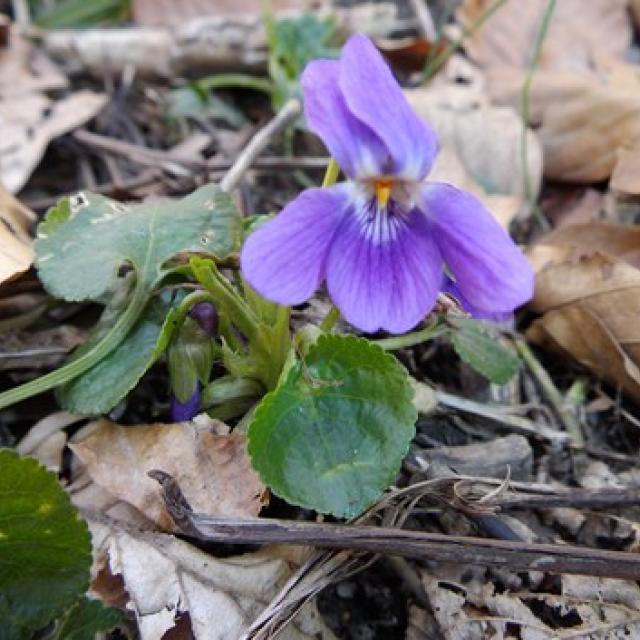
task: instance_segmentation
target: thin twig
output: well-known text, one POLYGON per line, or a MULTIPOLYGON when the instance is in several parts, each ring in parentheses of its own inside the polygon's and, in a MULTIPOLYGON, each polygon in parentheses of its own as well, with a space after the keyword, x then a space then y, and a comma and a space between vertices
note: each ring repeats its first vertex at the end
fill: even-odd
POLYGON ((270 141, 276 134, 294 121, 301 114, 301 105, 299 101, 291 98, 271 121, 256 134, 244 150, 238 157, 220 183, 220 187, 226 191, 231 191, 237 186, 243 176, 257 157, 266 147, 270 141))
POLYGON ((161 483, 166 507, 178 527, 188 535, 204 541, 237 544, 281 544, 310 545, 322 548, 343 549, 380 554, 398 555, 417 559, 461 564, 502 566, 514 571, 543 571, 556 574, 577 574, 640 580, 640 554, 586 548, 570 545, 517 542, 401 530, 388 527, 312 523, 258 518, 254 519, 224 518, 194 513, 173 478, 164 472, 155 470, 148 474, 161 483))
POLYGON ((562 431, 555 430, 550 427, 521 416, 505 414, 504 407, 493 407, 489 404, 485 404, 436 390, 436 397, 439 403, 453 409, 490 419, 505 426, 510 430, 528 436, 547 441, 556 446, 562 446, 570 443, 570 435, 562 431))

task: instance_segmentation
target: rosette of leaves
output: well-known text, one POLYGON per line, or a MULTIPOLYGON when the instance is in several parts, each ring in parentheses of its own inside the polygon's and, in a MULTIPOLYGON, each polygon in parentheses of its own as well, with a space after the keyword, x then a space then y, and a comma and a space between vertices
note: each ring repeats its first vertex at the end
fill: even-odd
POLYGON ((216 259, 223 259, 238 248, 241 234, 240 218, 229 196, 215 184, 202 187, 180 201, 161 200, 129 205, 124 205, 103 196, 85 192, 66 199, 49 211, 44 221, 39 225, 35 244, 36 264, 41 281, 51 295, 67 301, 94 301, 109 304, 91 339, 75 354, 67 365, 34 381, 0 395, 0 408, 54 387, 64 385, 59 395, 64 408, 79 413, 98 413, 108 411, 129 391, 163 350, 170 339, 169 326, 163 327, 168 302, 155 295, 158 288, 175 269, 175 259, 181 254, 204 254, 216 259))

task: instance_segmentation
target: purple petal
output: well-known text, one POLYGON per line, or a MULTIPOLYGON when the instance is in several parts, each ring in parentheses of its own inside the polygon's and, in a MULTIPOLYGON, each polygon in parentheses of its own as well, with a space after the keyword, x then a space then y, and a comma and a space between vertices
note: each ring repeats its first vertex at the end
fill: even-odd
POLYGON ((241 267, 243 275, 252 287, 267 299, 285 305, 294 305, 302 303, 312 296, 324 278, 326 258, 330 243, 341 220, 348 201, 344 186, 338 185, 330 189, 311 188, 305 191, 285 207, 281 213, 249 236, 244 245, 241 255, 241 267))
POLYGON ((501 324, 511 323, 513 319, 513 311, 499 312, 481 309, 471 304, 461 291, 457 283, 452 280, 446 275, 445 280, 442 287, 442 291, 454 297, 465 311, 475 318, 501 324))
POLYGON ((453 274, 460 292, 473 307, 490 312, 509 312, 530 300, 533 294, 534 276, 530 265, 520 250, 491 214, 475 196, 443 183, 428 183, 422 190, 422 206, 443 258, 453 274))
POLYGON ((185 403, 181 403, 173 393, 170 399, 170 410, 171 420, 174 422, 181 422, 189 420, 199 413, 201 400, 200 385, 198 382, 196 388, 191 397, 185 403))
POLYGON ((377 211, 369 206, 361 206, 348 212, 337 232, 327 260, 327 285, 330 296, 348 322, 365 332, 370 333, 382 328, 394 333, 403 333, 418 324, 434 305, 441 281, 442 260, 436 245, 431 238, 423 214, 416 210, 402 216, 377 211))
POLYGON ((324 142, 331 154, 349 177, 379 175, 390 160, 388 151, 378 136, 367 126, 354 117, 349 110, 338 85, 339 65, 338 61, 318 60, 308 64, 301 79, 304 96, 305 116, 309 126, 324 142))
POLYGON ((429 172, 437 151, 437 138, 435 132, 419 118, 407 100, 389 68, 371 41, 365 36, 358 34, 351 37, 343 48, 339 65, 339 85, 347 105, 352 114, 380 137, 391 155, 393 163, 389 173, 416 180, 422 180, 429 172))

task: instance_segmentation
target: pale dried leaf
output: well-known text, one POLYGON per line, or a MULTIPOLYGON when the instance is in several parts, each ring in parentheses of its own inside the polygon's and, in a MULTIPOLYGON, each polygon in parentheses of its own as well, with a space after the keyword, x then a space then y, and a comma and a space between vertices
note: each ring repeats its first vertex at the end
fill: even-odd
MULTIPOLYGON (((540 69, 584 70, 590 68, 594 52, 600 52, 623 58, 631 43, 632 32, 627 9, 627 0, 557 0, 547 35, 543 44, 540 60, 540 69)), ((465 49, 476 62, 486 68, 512 67, 522 71, 529 66, 534 45, 540 29, 543 16, 548 6, 548 0, 509 0, 500 9, 465 41, 465 49)), ((464 0, 457 11, 457 19, 467 29, 472 28, 483 14, 494 4, 494 0, 464 0)))
POLYGON ((65 412, 55 412, 43 418, 33 425, 18 444, 16 449, 20 455, 34 457, 51 470, 59 471, 62 461, 62 455, 67 439, 64 429, 81 420, 82 416, 75 415, 65 412))
POLYGON ((34 257, 29 230, 30 225, 37 219, 32 211, 13 196, 0 181, 0 283, 7 281, 23 273, 30 268, 34 257))
MULTIPOLYGON (((538 125, 536 129, 543 146, 545 176, 551 179, 583 183, 599 181, 609 177, 618 159, 618 150, 634 145, 640 138, 640 66, 600 59, 597 68, 592 73, 578 73, 563 71, 539 71, 534 75, 530 96, 531 122, 538 125)), ((506 68, 497 71, 491 77, 491 94, 498 102, 520 108, 522 80, 520 71, 506 68)))
POLYGON ((618 149, 616 161, 613 170, 609 186, 612 191, 625 195, 631 195, 635 196, 640 195, 640 140, 633 146, 618 149))
POLYGON ((7 48, 0 48, 0 103, 8 98, 40 91, 60 90, 66 88, 68 84, 67 78, 49 58, 20 34, 15 26, 10 29, 9 41, 11 45, 7 48))
POLYGON ((185 423, 142 425, 134 427, 123 427, 103 419, 93 423, 91 432, 80 441, 76 441, 69 446, 87 467, 88 472, 95 482, 114 496, 134 506, 164 530, 174 530, 173 522, 166 511, 157 482, 148 477, 148 472, 157 469, 167 472, 176 479, 195 511, 226 516, 256 516, 262 507, 265 489, 250 464, 243 435, 233 434, 220 436, 213 433, 210 424, 185 423))
POLYGON ((0 179, 12 193, 16 193, 23 187, 41 159, 50 141, 78 127, 97 115, 106 103, 107 99, 105 95, 83 90, 74 93, 60 100, 52 102, 40 94, 30 94, 10 98, 0 101, 0 179))
POLYGON ((443 149, 428 179, 446 181, 471 191, 483 200, 505 227, 523 205, 527 179, 534 198, 538 194, 542 177, 542 148, 534 132, 527 130, 527 156, 524 167, 522 156, 522 121, 515 110, 509 107, 498 107, 491 105, 486 94, 482 75, 460 57, 453 57, 444 69, 430 85, 405 91, 408 99, 419 115, 435 128, 443 149), (452 150, 459 159, 462 171, 449 158, 452 150))
MULTIPOLYGON (((195 640, 236 640, 271 599, 290 574, 294 565, 283 558, 281 553, 272 553, 268 548, 255 553, 218 559, 172 536, 130 528, 110 519, 96 518, 89 520, 93 541, 95 557, 108 565, 111 573, 122 577, 124 587, 130 598, 128 606, 136 615, 142 640, 156 640, 173 627, 179 616, 188 611, 195 640)), ((291 640, 333 640, 333 636, 320 619, 312 603, 303 609, 298 619, 284 631, 280 637, 291 640)))

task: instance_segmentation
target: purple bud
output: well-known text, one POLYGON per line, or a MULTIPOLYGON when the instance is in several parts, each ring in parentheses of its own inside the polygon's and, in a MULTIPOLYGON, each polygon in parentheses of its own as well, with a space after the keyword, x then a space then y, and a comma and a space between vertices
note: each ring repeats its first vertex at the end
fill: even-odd
POLYGON ((198 382, 192 396, 185 403, 181 403, 174 394, 171 394, 170 407, 171 420, 174 422, 180 422, 187 421, 194 417, 199 412, 201 399, 200 387, 200 383, 198 382))
POLYGON ((218 326, 218 316, 216 308, 212 303, 202 302, 193 306, 189 312, 190 317, 197 321, 202 330, 212 337, 217 334, 218 326))

